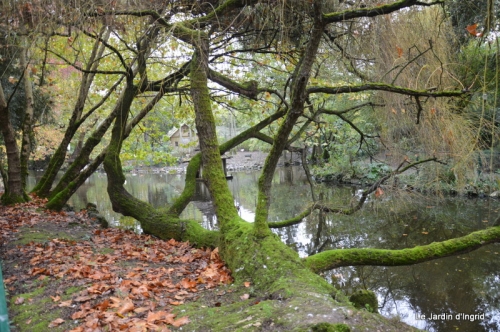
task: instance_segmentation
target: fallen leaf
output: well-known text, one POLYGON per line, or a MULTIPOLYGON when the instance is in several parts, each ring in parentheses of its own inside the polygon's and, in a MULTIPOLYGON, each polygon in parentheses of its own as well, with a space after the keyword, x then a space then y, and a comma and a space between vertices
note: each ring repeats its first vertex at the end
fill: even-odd
POLYGON ((60 325, 66 321, 62 320, 64 319, 58 318, 54 320, 47 326, 50 328, 56 327, 60 325))
POLYGON ((72 302, 71 298, 70 300, 64 301, 63 301, 57 306, 62 307, 70 307, 72 303, 72 302))
POLYGON ((148 314, 146 319, 148 323, 154 323, 165 318, 167 314, 168 313, 164 311, 152 312, 150 311, 148 314))
POLYGON ((129 299, 128 299, 123 302, 121 307, 118 309, 117 314, 122 315, 134 310, 134 303, 129 299))
POLYGON ((180 283, 182 287, 187 289, 196 287, 197 283, 197 282, 188 278, 183 278, 180 283))
POLYGON ((138 314, 143 313, 151 309, 148 307, 138 307, 140 308, 136 308, 135 307, 134 312, 138 314))
POLYGON ((242 294, 244 295, 240 296, 240 299, 245 300, 249 298, 249 294, 242 294))
POLYGON ((248 288, 249 286, 250 288, 251 283, 247 281, 248 282, 244 282, 244 286, 248 288))
POLYGON ((92 299, 90 296, 78 296, 80 297, 76 297, 74 300, 74 301, 79 302, 84 302, 88 301, 92 299))
POLYGON ((184 316, 174 321, 171 325, 176 326, 174 327, 179 327, 184 325, 190 322, 187 316, 184 316))
POLYGON ((110 303, 109 299, 105 299, 104 301, 95 306, 95 308, 101 311, 105 311, 110 307, 110 303))
POLYGON ((25 299, 23 297, 20 297, 16 298, 16 299, 14 303, 17 305, 19 305, 25 302, 24 301, 25 299))

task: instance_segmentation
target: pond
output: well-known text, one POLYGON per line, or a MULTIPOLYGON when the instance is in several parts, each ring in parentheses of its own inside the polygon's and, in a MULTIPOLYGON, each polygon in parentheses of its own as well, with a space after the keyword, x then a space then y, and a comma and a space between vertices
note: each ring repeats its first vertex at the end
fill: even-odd
MULTIPOLYGON (((500 331, 500 244, 491 244, 473 252, 405 267, 351 267, 339 268, 324 274, 326 278, 348 294, 359 288, 372 289, 378 296, 380 313, 388 317, 396 317, 417 328, 433 331, 500 331)), ((302 256, 329 249, 363 247, 397 249, 415 246, 456 237, 493 225, 498 217, 500 209, 500 201, 496 199, 469 199, 461 197, 433 197, 407 192, 394 192, 384 187, 385 193, 378 198, 372 197, 359 212, 352 216, 344 216, 317 213, 310 216, 301 224, 276 231, 286 244, 294 248, 302 256)), ((270 221, 283 220, 298 215, 311 201, 311 189, 300 167, 278 168, 273 181, 273 199, 270 211, 270 221)), ((171 203, 184 187, 184 176, 177 174, 151 174, 127 174, 126 188, 136 197, 149 202, 154 206, 163 206, 171 203)), ((120 215, 113 212, 106 191, 106 175, 97 172, 85 183, 71 199, 71 204, 78 209, 83 208, 89 202, 96 203, 100 212, 115 225, 120 225, 120 215)), ((245 220, 252 221, 256 204, 258 171, 232 173, 234 178, 228 182, 241 215, 245 220)), ((216 220, 205 188, 201 183, 195 198, 181 216, 198 220, 207 228, 216 228, 216 220)), ((345 207, 355 202, 360 192, 359 188, 331 186, 324 184, 316 184, 314 189, 316 195, 332 206, 345 207)))

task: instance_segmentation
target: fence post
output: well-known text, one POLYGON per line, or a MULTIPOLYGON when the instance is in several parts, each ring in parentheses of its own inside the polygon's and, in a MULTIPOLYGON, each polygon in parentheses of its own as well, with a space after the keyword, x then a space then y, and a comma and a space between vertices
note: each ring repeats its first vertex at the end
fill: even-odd
POLYGON ((10 331, 9 327, 8 310, 7 312, 6 296, 4 286, 2 271, 1 266, 1 261, 0 264, 0 331, 3 332, 8 332, 10 331))

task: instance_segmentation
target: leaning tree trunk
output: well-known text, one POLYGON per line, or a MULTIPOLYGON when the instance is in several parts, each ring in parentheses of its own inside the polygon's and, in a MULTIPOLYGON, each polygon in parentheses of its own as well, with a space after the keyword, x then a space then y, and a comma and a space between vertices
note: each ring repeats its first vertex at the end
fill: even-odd
POLYGON ((324 28, 324 24, 322 21, 322 14, 319 5, 315 4, 315 20, 310 39, 300 60, 293 75, 291 94, 291 105, 283 123, 279 128, 263 168, 258 184, 259 188, 255 220, 255 231, 258 236, 267 236, 270 232, 269 228, 267 224, 270 201, 270 195, 272 180, 278 161, 286 145, 291 132, 299 117, 303 114, 304 106, 307 96, 306 89, 312 69, 321 40, 324 28))
POLYGON ((91 135, 86 141, 81 150, 80 153, 71 164, 59 181, 55 188, 51 192, 48 197, 51 199, 55 197, 59 193, 64 190, 78 177, 81 172, 90 162, 90 156, 94 148, 99 144, 111 125, 119 110, 115 107, 115 108, 91 135))
POLYGON ((219 227, 223 235, 226 228, 231 226, 238 215, 232 195, 227 184, 223 169, 219 146, 216 133, 215 120, 211 107, 211 101, 208 88, 208 36, 204 36, 200 33, 201 37, 195 44, 195 50, 191 66, 190 78, 191 82, 191 94, 195 111, 195 122, 199 138, 201 155, 203 168, 203 175, 212 198, 218 221, 219 227))
MULTIPOLYGON (((125 177, 123 173, 119 155, 123 141, 126 137, 126 131, 128 116, 132 102, 135 96, 137 89, 132 83, 133 79, 128 79, 126 87, 116 107, 118 111, 112 130, 110 142, 103 163, 108 179, 108 186, 107 190, 111 201, 113 210, 122 214, 133 217, 139 221, 144 232, 166 239, 174 238, 178 240, 188 241, 200 246, 213 247, 218 245, 218 233, 213 231, 206 231, 198 222, 191 220, 180 220, 177 214, 155 209, 149 204, 135 198, 124 188, 125 177)), ((195 162, 191 166, 192 171, 189 173, 195 174, 199 165, 195 162)), ((194 185, 191 186, 194 194, 194 185)))
POLYGON ((0 84, 0 127, 4 140, 7 153, 7 175, 8 179, 5 188, 5 193, 2 195, 1 200, 3 204, 10 204, 27 201, 29 198, 26 194, 22 185, 21 170, 19 151, 15 137, 15 132, 10 121, 9 111, 1 83, 0 84))

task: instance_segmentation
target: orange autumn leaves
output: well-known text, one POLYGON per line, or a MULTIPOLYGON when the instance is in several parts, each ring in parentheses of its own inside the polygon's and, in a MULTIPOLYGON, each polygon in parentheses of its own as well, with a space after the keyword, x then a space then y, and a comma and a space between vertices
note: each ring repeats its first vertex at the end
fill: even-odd
POLYGON ((22 249, 33 253, 31 274, 42 278, 48 276, 69 280, 86 279, 91 283, 71 301, 80 309, 71 315, 71 320, 81 320, 83 324, 71 331, 77 332, 92 329, 108 327, 112 330, 131 330, 143 331, 139 327, 148 330, 157 330, 163 325, 181 326, 189 321, 187 317, 176 318, 166 308, 179 305, 187 301, 196 299, 198 291, 231 281, 229 272, 220 260, 217 251, 193 249, 188 243, 178 242, 174 240, 166 241, 156 240, 149 236, 140 236, 136 234, 112 229, 94 231, 94 236, 90 241, 76 242, 55 239, 45 244, 34 243, 22 249), (128 261, 139 261, 141 266, 132 268, 120 267, 128 261))
MULTIPOLYGON (((78 290, 69 297, 64 291, 53 290, 53 294, 49 294, 53 308, 63 308, 66 314, 50 322, 47 327, 62 327, 67 331, 77 332, 103 330, 114 331, 169 331, 169 326, 179 327, 189 323, 189 318, 177 316, 171 312, 172 307, 197 299, 201 292, 232 281, 229 271, 219 257, 218 250, 192 248, 189 244, 173 240, 163 241, 152 237, 116 229, 95 229, 87 241, 76 241, 65 239, 53 239, 43 243, 30 243, 11 250, 21 257, 26 257, 27 272, 23 275, 15 275, 5 280, 7 288, 15 282, 25 282, 29 280, 56 280, 66 288, 73 287, 78 290)), ((47 217, 51 223, 67 223, 79 218, 85 220, 84 214, 75 214, 70 217, 64 213, 51 213, 47 215, 14 207, 4 209, 0 221, 1 230, 0 237, 7 241, 15 237, 16 228, 22 225, 30 227, 47 217)), ((20 306, 31 300, 18 297, 13 303, 20 306)))
POLYGON ((476 37, 482 37, 483 35, 483 33, 477 31, 478 24, 476 22, 475 24, 469 25, 465 28, 468 33, 476 37))

